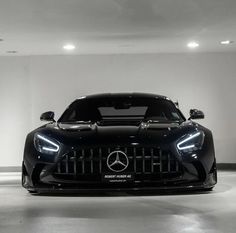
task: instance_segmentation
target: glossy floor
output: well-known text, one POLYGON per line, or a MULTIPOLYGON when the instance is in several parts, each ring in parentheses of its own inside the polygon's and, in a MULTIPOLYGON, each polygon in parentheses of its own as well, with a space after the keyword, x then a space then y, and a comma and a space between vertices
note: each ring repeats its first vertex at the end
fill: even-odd
POLYGON ((154 232, 167 233, 183 233, 187 232, 206 233, 216 233, 220 232, 235 233, 236 225, 236 172, 220 172, 218 184, 213 192, 204 194, 197 193, 191 194, 165 195, 161 194, 157 195, 130 195, 125 193, 119 194, 94 195, 48 196, 34 196, 27 193, 19 184, 20 174, 16 173, 0 173, 0 233, 58 233, 62 232, 69 233, 74 233, 78 232, 85 233, 111 233, 115 232, 136 233, 150 233, 154 232))

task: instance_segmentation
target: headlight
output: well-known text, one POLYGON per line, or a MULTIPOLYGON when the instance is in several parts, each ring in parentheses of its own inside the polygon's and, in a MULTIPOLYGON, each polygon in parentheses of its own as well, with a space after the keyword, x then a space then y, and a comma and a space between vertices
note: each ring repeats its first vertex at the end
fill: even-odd
POLYGON ((55 140, 47 137, 40 134, 35 134, 34 139, 34 143, 36 150, 42 153, 48 153, 50 154, 55 153, 59 151, 59 143, 55 140))
POLYGON ((204 141, 204 136, 205 136, 203 132, 202 131, 198 131, 191 134, 189 134, 180 139, 177 143, 177 147, 179 151, 186 153, 190 153, 201 149, 204 141))

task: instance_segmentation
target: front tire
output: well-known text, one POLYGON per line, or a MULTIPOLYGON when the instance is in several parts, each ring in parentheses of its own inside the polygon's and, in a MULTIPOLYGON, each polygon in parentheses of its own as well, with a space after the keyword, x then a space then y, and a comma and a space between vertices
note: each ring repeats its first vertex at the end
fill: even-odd
POLYGON ((38 194, 38 192, 34 190, 29 190, 27 191, 31 194, 38 194))
POLYGON ((27 180, 26 176, 27 178, 27 174, 24 164, 24 162, 22 162, 22 168, 21 177, 21 181, 22 187, 26 188, 27 184, 27 180))
POLYGON ((28 188, 30 187, 29 184, 29 179, 28 174, 25 167, 24 162, 22 162, 22 168, 21 177, 21 181, 22 187, 23 187, 31 194, 35 194, 38 192, 36 191, 28 188))
POLYGON ((214 187, 209 187, 211 188, 205 188, 204 191, 209 192, 213 191, 214 187))

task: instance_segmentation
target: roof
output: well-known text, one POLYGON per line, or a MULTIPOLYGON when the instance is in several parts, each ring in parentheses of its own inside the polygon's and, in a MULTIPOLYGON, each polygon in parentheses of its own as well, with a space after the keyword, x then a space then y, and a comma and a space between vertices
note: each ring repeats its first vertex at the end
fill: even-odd
POLYGON ((117 97, 123 98, 130 97, 130 98, 134 97, 145 98, 154 98, 165 99, 169 99, 165 96, 156 94, 146 93, 104 93, 102 94, 95 94, 84 96, 77 99, 81 99, 84 98, 89 99, 106 98, 119 98, 117 97))

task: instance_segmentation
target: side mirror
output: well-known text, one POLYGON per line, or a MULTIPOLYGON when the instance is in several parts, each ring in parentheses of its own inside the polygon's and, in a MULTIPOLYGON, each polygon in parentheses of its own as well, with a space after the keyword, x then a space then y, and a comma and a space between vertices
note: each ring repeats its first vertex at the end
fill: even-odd
POLYGON ((45 112, 40 116, 40 120, 43 121, 50 121, 55 122, 54 117, 54 112, 50 111, 46 112, 45 112))
POLYGON ((191 109, 190 112, 190 116, 189 120, 192 119, 203 119, 204 117, 204 113, 202 111, 195 109, 191 109))

